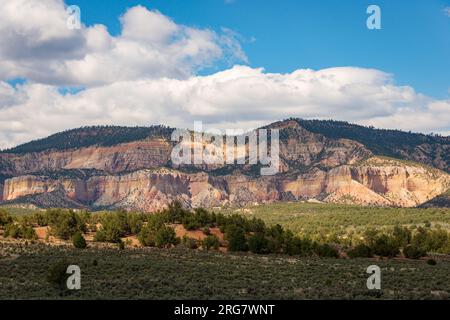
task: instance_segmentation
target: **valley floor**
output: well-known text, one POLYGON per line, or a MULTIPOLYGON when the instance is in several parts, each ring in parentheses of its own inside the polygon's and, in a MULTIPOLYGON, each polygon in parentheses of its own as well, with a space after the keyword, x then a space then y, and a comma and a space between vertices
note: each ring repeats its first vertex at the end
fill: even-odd
POLYGON ((0 299, 268 299, 444 299, 449 297, 450 289, 450 260, 437 259, 437 266, 428 265, 425 260, 332 259, 306 258, 295 258, 274 255, 260 256, 249 254, 234 254, 188 250, 181 247, 170 249, 145 248, 121 250, 113 248, 90 248, 81 250, 63 246, 53 246, 4 240, 0 242, 0 299), (81 267, 81 290, 64 292, 50 285, 46 278, 50 268, 62 261, 81 267), (366 272, 367 267, 375 264, 381 268, 381 291, 375 292, 367 290, 366 281, 369 276, 366 272))

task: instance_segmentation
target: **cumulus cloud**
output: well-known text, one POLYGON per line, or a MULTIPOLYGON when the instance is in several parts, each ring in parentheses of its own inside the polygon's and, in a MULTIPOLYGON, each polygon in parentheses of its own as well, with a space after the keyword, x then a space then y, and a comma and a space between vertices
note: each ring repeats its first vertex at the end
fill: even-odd
POLYGON ((120 17, 122 32, 112 37, 104 25, 84 26, 79 30, 69 30, 66 26, 65 6, 62 0, 3 0, 0 24, 0 149, 9 147, 67 129, 87 125, 144 125, 161 124, 185 128, 193 127, 193 121, 202 120, 208 127, 249 129, 288 117, 316 118, 345 120, 380 127, 449 134, 450 128, 450 100, 437 100, 418 93, 411 87, 395 85, 393 75, 378 70, 350 67, 333 68, 321 70, 301 69, 286 74, 268 73, 263 69, 238 65, 223 71, 205 76, 197 76, 197 71, 218 61, 248 61, 241 47, 241 37, 234 31, 224 28, 219 32, 180 25, 160 12, 139 6, 131 8, 120 17), (82 86, 84 90, 74 93, 69 90, 61 90, 61 86, 82 86), (26 82, 13 85, 5 81, 14 78, 26 78, 26 82))
POLYGON ((90 27, 83 26, 80 30, 69 30, 66 23, 68 17, 62 0, 37 1, 33 0, 3 0, 2 5, 2 19, 0 19, 0 80, 24 77, 34 82, 58 85, 81 85, 90 86, 107 84, 119 81, 166 77, 182 79, 190 76, 197 70, 211 65, 222 58, 228 61, 247 61, 235 34, 225 29, 221 34, 208 29, 198 29, 177 24, 168 17, 155 10, 151 11, 141 6, 132 7, 120 19, 122 29, 121 34, 115 37, 111 36, 104 25, 97 25, 90 27))
POLYGON ((443 10, 445 15, 448 15, 446 16, 450 17, 450 7, 445 7, 447 8, 443 8, 445 9, 443 10))
POLYGON ((315 71, 309 69, 297 70, 289 74, 267 73, 262 69, 256 69, 244 66, 236 66, 231 69, 207 76, 193 76, 187 79, 150 79, 131 81, 119 81, 112 84, 90 88, 75 94, 61 95, 54 86, 39 84, 25 84, 14 87, 4 83, 0 84, 0 146, 4 148, 69 128, 85 125, 109 124, 122 125, 140 125, 163 124, 186 128, 192 127, 195 120, 202 120, 208 127, 249 129, 277 120, 293 116, 306 118, 341 119, 384 128, 394 128, 424 132, 448 132, 450 121, 450 101, 433 99, 417 93, 411 87, 395 85, 392 76, 378 70, 349 67, 334 68, 315 71))

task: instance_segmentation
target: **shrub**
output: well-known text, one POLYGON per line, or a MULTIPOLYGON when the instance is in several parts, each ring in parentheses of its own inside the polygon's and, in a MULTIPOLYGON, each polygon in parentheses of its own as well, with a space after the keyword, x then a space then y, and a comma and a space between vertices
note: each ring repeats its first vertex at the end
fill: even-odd
POLYGON ((197 249, 198 247, 198 241, 196 239, 190 238, 185 235, 182 240, 182 241, 186 248, 191 249, 197 249))
POLYGON ((74 247, 81 249, 85 249, 87 247, 87 243, 86 243, 85 239, 80 231, 79 231, 75 233, 75 234, 72 238, 72 240, 74 247))
POLYGON ((427 264, 430 265, 435 266, 437 264, 436 260, 430 258, 430 259, 427 260, 427 264))
POLYGON ((127 213, 123 211, 118 211, 120 212, 105 215, 101 220, 102 225, 95 235, 94 238, 95 241, 104 242, 118 243, 122 237, 131 232, 130 228, 128 224, 127 213))
POLYGON ((140 232, 138 235, 138 239, 143 246, 156 246, 156 236, 157 232, 165 226, 164 222, 164 218, 160 215, 154 215, 150 217, 149 218, 147 224, 142 227, 140 232))
POLYGON ((373 256, 372 251, 370 247, 364 244, 360 244, 355 247, 347 252, 348 256, 351 258, 369 258, 373 256))
POLYGON ((119 241, 117 241, 117 246, 119 250, 123 250, 125 249, 125 245, 124 241, 121 240, 123 239, 119 239, 119 241))
POLYGON ((237 226, 229 225, 226 229, 225 233, 225 237, 228 242, 228 250, 231 251, 247 251, 248 249, 246 241, 245 234, 244 230, 242 228, 237 226))
POLYGON ((394 240, 399 247, 405 247, 409 244, 410 244, 412 237, 411 232, 408 228, 404 227, 401 227, 397 225, 394 228, 393 232, 393 236, 394 240))
POLYGON ((22 225, 20 229, 20 237, 24 239, 32 240, 36 240, 38 238, 36 233, 33 227, 25 225, 22 225))
POLYGON ((304 238, 294 237, 289 234, 288 234, 284 242, 285 244, 284 252, 290 255, 311 256, 316 245, 314 242, 308 238, 304 238))
POLYGON ((188 216, 183 218, 183 225, 186 230, 196 230, 200 228, 201 226, 200 222, 195 219, 196 218, 192 216, 188 216))
POLYGON ((210 250, 212 247, 214 250, 218 250, 220 246, 220 242, 218 238, 214 235, 209 235, 204 239, 202 243, 203 247, 206 250, 210 250))
POLYGON ((324 257, 337 258, 339 257, 339 253, 337 249, 328 244, 322 244, 317 246, 315 250, 316 254, 320 257, 324 257))
POLYGON ((51 228, 52 234, 64 240, 69 240, 77 231, 86 232, 86 223, 82 216, 76 213, 72 210, 63 210, 58 209, 54 210, 48 210, 47 215, 48 223, 51 228))
POLYGON ((66 288, 66 282, 69 276, 67 273, 67 269, 69 265, 70 264, 65 261, 60 261, 62 262, 57 263, 50 267, 50 268, 47 275, 47 281, 54 286, 60 289, 62 289, 66 288))
POLYGON ((5 226, 12 223, 13 221, 13 220, 11 216, 6 210, 0 209, 0 226, 5 226))
POLYGON ((166 211, 167 217, 167 222, 174 223, 182 223, 184 218, 188 213, 183 207, 181 203, 179 201, 175 201, 169 205, 166 211))
POLYGON ((270 253, 279 253, 281 252, 283 243, 271 237, 266 237, 267 241, 267 252, 270 253))
POLYGON ((137 213, 128 213, 127 217, 127 221, 130 233, 133 234, 138 234, 141 230, 141 229, 144 224, 145 218, 143 214, 137 213))
POLYGON ((399 252, 399 247, 395 240, 387 235, 383 234, 383 235, 377 237, 374 242, 371 248, 373 253, 380 256, 387 257, 395 257, 399 252))
POLYGON ((155 231, 148 227, 149 226, 144 226, 138 236, 138 239, 143 246, 148 246, 152 247, 156 245, 155 235, 155 231))
POLYGON ((31 240, 35 240, 37 239, 37 235, 34 229, 30 226, 22 224, 15 222, 8 224, 5 228, 4 235, 2 235, 6 238, 7 237, 15 238, 15 239, 19 238, 31 240))
POLYGON ((430 252, 439 252, 446 253, 448 245, 450 241, 450 237, 447 231, 442 229, 432 230, 427 229, 419 227, 413 238, 411 243, 418 248, 427 253, 430 252))
POLYGON ((417 247, 413 245, 407 245, 403 250, 403 254, 404 254, 406 258, 413 259, 418 259, 426 255, 426 252, 417 247))
POLYGON ((206 210, 202 208, 199 208, 195 209, 193 214, 191 214, 199 224, 203 227, 210 225, 214 223, 213 218, 213 216, 206 210))
POLYGON ((176 236, 175 230, 171 227, 164 226, 157 231, 155 235, 155 245, 158 247, 170 247, 171 245, 175 245, 179 244, 179 240, 176 236))
POLYGON ((265 234, 259 233, 257 233, 249 237, 248 242, 248 246, 250 252, 258 254, 267 253, 268 253, 268 241, 264 235, 265 234))
POLYGON ((7 225, 6 224, 5 230, 3 235, 6 239, 6 237, 16 238, 16 239, 20 237, 20 227, 18 223, 11 223, 7 225))
POLYGON ((253 219, 249 221, 249 231, 251 232, 260 233, 264 233, 266 229, 266 226, 264 221, 260 219, 254 218, 253 219))
POLYGON ((48 226, 48 219, 47 214, 40 212, 35 212, 32 217, 32 221, 37 225, 41 227, 48 226))

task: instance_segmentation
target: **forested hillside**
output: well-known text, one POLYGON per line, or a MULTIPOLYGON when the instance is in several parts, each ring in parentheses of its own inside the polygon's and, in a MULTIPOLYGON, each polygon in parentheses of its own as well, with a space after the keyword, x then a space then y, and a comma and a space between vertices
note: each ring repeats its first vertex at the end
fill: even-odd
POLYGON ((54 134, 46 138, 32 141, 18 146, 14 148, 1 151, 4 153, 18 153, 39 152, 47 150, 63 150, 77 148, 87 147, 95 145, 100 146, 111 146, 123 143, 144 139, 148 137, 153 137, 170 138, 173 129, 165 126, 137 127, 107 126, 93 126, 69 130, 54 134))
POLYGON ((343 138, 357 141, 363 144, 375 154, 411 160, 420 162, 437 167, 448 172, 450 163, 450 137, 446 137, 437 135, 428 135, 397 130, 377 129, 373 127, 366 127, 345 122, 330 120, 312 120, 294 119, 304 128, 311 132, 318 133, 330 138, 343 138))

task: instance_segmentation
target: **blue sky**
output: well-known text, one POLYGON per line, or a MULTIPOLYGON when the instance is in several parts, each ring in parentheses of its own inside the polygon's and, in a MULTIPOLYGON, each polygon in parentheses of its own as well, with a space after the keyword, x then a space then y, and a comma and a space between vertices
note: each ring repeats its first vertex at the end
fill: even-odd
MULTIPOLYGON (((264 67, 267 72, 287 73, 302 68, 320 69, 339 66, 354 66, 378 69, 395 75, 396 85, 411 85, 419 92, 438 98, 449 99, 450 79, 450 17, 445 15, 444 8, 450 6, 450 1, 438 0, 390 0, 386 1, 314 0, 236 0, 232 1, 220 0, 156 0, 150 1, 128 0, 115 1, 103 0, 70 0, 65 3, 79 5, 82 11, 82 22, 88 25, 100 23, 106 25, 111 35, 118 35, 121 26, 118 17, 129 8, 139 4, 157 10, 174 19, 177 23, 200 28, 208 28, 219 31, 223 27, 231 29, 243 37, 242 46, 249 59, 249 65, 253 67, 264 67), (371 4, 380 5, 382 12, 382 30, 367 30, 366 25, 366 8, 371 4)), ((220 64, 201 72, 208 74, 227 67, 220 64)))
POLYGON ((450 134, 450 0, 144 0, 2 0, 2 18, 0 22, 0 148, 12 146, 67 129, 91 125, 125 125, 129 126, 162 124, 187 129, 196 121, 202 121, 206 126, 223 129, 250 129, 291 117, 341 120, 364 125, 427 133, 450 134), (369 30, 366 25, 368 7, 373 4, 381 8, 381 30, 369 30), (66 10, 69 5, 79 5, 83 24, 73 29, 72 17, 66 10))

